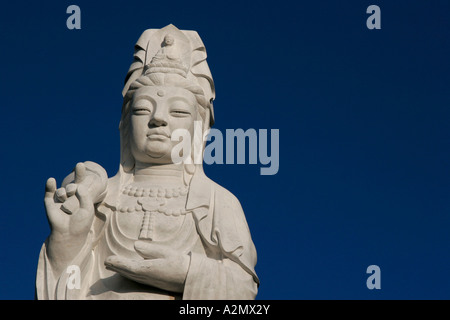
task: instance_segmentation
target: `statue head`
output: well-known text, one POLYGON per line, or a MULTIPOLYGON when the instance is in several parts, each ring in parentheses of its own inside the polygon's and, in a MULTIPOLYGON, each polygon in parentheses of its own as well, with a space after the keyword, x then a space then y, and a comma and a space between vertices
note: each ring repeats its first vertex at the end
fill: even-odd
POLYGON ((203 130, 209 129, 214 123, 213 102, 215 95, 214 85, 210 71, 206 61, 206 50, 196 31, 181 31, 171 24, 162 29, 149 29, 142 34, 135 47, 134 60, 127 74, 123 91, 123 102, 120 126, 121 144, 121 168, 126 172, 131 172, 135 166, 136 161, 147 163, 162 164, 171 163, 171 150, 179 141, 172 141, 170 137, 173 131, 177 129, 184 129, 190 132, 193 138, 194 121, 202 121, 203 130))

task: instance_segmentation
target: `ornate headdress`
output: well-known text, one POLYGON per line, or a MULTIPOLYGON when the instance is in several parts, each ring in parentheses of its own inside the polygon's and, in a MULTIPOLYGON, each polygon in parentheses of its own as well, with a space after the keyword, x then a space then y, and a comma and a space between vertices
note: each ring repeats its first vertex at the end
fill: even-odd
POLYGON ((215 99, 215 91, 212 76, 206 61, 207 56, 205 47, 197 32, 193 31, 180 30, 171 24, 161 29, 149 29, 143 32, 135 46, 134 60, 129 69, 126 78, 122 94, 125 98, 128 90, 132 89, 132 84, 137 80, 143 77, 148 79, 169 78, 169 83, 176 84, 177 82, 184 83, 188 83, 192 87, 201 88, 202 93, 197 90, 196 94, 201 94, 204 98, 206 107, 210 110, 210 125, 212 126, 214 122, 214 117, 212 101, 215 99))

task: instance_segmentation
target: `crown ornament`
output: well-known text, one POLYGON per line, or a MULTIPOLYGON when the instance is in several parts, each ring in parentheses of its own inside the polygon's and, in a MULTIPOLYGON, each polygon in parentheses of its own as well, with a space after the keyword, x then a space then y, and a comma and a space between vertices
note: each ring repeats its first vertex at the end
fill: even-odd
POLYGON ((191 82, 201 88, 204 94, 206 101, 210 102, 212 111, 212 102, 215 97, 215 91, 214 84, 210 70, 206 60, 207 55, 205 47, 197 32, 189 30, 180 30, 171 24, 161 29, 149 29, 145 30, 135 45, 134 59, 127 73, 122 94, 125 97, 128 90, 133 82, 141 76, 145 76, 149 77, 154 74, 169 75, 167 76, 177 75, 183 78, 182 80, 191 82))
POLYGON ((169 33, 165 36, 161 47, 152 59, 149 64, 144 67, 144 75, 148 75, 152 73, 171 73, 178 74, 186 78, 189 69, 190 53, 189 43, 176 39, 175 36, 169 33))

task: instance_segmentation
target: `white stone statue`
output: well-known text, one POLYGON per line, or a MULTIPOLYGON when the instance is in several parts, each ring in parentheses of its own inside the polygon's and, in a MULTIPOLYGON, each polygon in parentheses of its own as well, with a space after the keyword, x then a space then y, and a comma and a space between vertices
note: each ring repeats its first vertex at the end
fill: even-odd
POLYGON ((256 252, 241 205, 234 195, 205 176, 201 165, 186 161, 180 164, 173 163, 171 153, 178 141, 172 141, 171 136, 175 129, 184 129, 194 135, 194 121, 200 121, 206 131, 214 122, 212 101, 215 95, 213 80, 207 63, 205 47, 196 31, 182 31, 171 25, 161 29, 149 29, 142 34, 135 47, 134 60, 128 72, 123 93, 124 98, 120 126, 121 158, 118 173, 109 180, 102 166, 92 162, 79 163, 58 189, 54 178, 47 180, 44 201, 51 232, 42 247, 38 264, 36 287, 36 299, 255 299, 259 281, 254 269, 256 262, 256 252))

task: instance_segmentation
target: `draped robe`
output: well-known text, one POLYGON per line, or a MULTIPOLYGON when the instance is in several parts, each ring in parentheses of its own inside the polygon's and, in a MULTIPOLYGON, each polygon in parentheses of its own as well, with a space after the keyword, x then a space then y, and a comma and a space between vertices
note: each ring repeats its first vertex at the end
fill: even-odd
POLYGON ((242 208, 237 198, 227 190, 206 177, 202 170, 196 170, 191 180, 185 208, 189 213, 184 216, 182 224, 178 231, 166 241, 167 245, 191 256, 183 293, 170 292, 132 281, 115 272, 105 268, 104 261, 109 255, 117 255, 131 259, 143 259, 134 249, 135 238, 123 231, 127 228, 127 222, 119 215, 128 214, 118 211, 117 202, 120 190, 120 173, 108 180, 108 192, 106 198, 97 205, 93 223, 84 245, 68 266, 77 266, 80 273, 80 287, 67 285, 73 276, 72 269, 68 269, 60 274, 55 274, 47 255, 48 238, 44 243, 40 253, 36 281, 36 299, 254 299, 257 293, 259 281, 254 269, 257 259, 256 252, 242 208))

